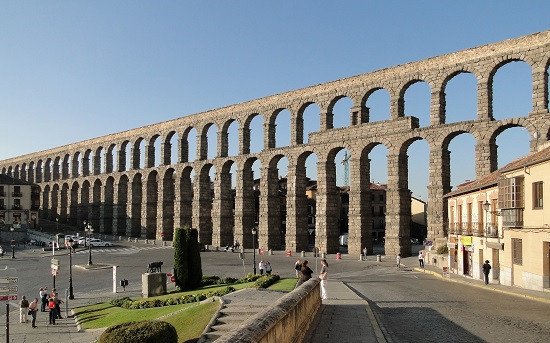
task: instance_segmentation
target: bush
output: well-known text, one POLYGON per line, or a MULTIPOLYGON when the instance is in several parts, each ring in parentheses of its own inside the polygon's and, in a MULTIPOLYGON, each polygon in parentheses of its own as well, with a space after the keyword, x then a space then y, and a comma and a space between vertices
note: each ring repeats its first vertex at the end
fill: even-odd
POLYGON ((201 281, 201 287, 218 284, 220 284, 222 280, 221 280, 219 276, 203 276, 202 280, 201 281))
POLYGON ((245 277, 238 280, 237 283, 242 283, 253 282, 257 280, 261 277, 261 275, 249 273, 245 277))
POLYGON ((439 254, 447 254, 448 252, 448 247, 445 245, 441 246, 439 246, 436 251, 438 255, 439 254))
POLYGON ((135 342, 146 343, 156 343, 160 342, 167 343, 178 343, 178 337, 175 327, 168 323, 163 321, 139 321, 137 322, 129 322, 109 327, 103 332, 98 341, 98 343, 131 343, 135 342))
POLYGON ((263 276, 256 280, 254 285, 260 288, 266 288, 270 286, 280 279, 279 275, 277 274, 272 274, 274 275, 269 275, 263 276))
POLYGON ((130 304, 132 301, 133 300, 128 297, 122 297, 124 298, 112 299, 109 303, 112 305, 118 307, 122 307, 127 308, 126 306, 130 304))

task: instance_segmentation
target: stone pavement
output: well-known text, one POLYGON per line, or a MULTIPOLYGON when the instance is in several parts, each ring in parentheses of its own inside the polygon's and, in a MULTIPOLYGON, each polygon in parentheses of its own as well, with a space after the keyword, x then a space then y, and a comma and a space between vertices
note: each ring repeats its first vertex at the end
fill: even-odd
POLYGON ((538 291, 525 289, 517 287, 498 284, 491 280, 489 284, 485 285, 483 280, 457 274, 451 273, 444 275, 443 274, 442 268, 431 265, 425 265, 425 268, 420 268, 419 265, 418 258, 414 256, 403 259, 401 261, 404 266, 414 269, 415 271, 430 274, 436 277, 444 279, 450 282, 455 282, 492 291, 514 296, 521 298, 548 303, 550 303, 550 291, 538 291))
MULTIPOLYGON (((26 342, 57 343, 61 342, 74 343, 94 343, 103 331, 103 329, 79 331, 74 319, 70 315, 70 309, 77 307, 107 300, 113 298, 116 294, 110 293, 80 294, 76 292, 74 300, 69 300, 69 318, 65 309, 65 304, 62 304, 62 315, 63 319, 56 320, 56 325, 48 325, 49 319, 49 312, 38 312, 36 322, 37 328, 32 328, 29 315, 29 323, 19 323, 19 308, 15 306, 15 302, 11 302, 10 321, 10 342, 24 343, 26 342)), ((131 292, 125 292, 124 296, 128 296, 133 297, 140 296, 140 292, 135 290, 131 292)), ((5 341, 5 327, 3 327, 0 336, 0 341, 5 341)), ((119 292, 116 296, 122 296, 119 292)), ((2 324, 6 323, 4 318, 2 324)))
POLYGON ((305 342, 318 343, 348 343, 346 342, 379 343, 386 342, 378 323, 367 301, 363 299, 342 282, 335 280, 327 280, 327 287, 328 299, 322 301, 322 305, 305 338, 305 342))

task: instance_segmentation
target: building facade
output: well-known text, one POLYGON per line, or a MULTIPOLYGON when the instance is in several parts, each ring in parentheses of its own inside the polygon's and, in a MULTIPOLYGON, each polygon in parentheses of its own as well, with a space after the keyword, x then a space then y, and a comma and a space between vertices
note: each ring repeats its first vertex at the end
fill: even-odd
POLYGON ((449 226, 448 246, 449 250, 449 267, 451 272, 483 280, 482 266, 485 260, 489 260, 492 267, 490 274, 490 282, 542 291, 550 289, 550 210, 544 203, 544 197, 550 196, 550 145, 527 156, 514 161, 494 172, 474 181, 462 184, 446 196, 448 200, 449 226))
POLYGON ((39 187, 28 182, 5 175, 0 175, 0 228, 36 228, 38 224, 39 213, 40 191, 39 187))

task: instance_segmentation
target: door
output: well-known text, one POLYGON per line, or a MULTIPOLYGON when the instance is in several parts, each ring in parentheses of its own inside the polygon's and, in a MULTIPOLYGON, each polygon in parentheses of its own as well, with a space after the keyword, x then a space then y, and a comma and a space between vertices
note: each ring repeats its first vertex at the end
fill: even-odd
POLYGON ((478 252, 478 263, 479 275, 479 279, 483 279, 484 278, 483 269, 484 260, 483 249, 479 249, 478 252))
POLYGON ((547 289, 550 289, 550 242, 543 242, 543 287, 547 289))
POLYGON ((500 254, 498 249, 492 249, 492 264, 491 262, 492 267, 491 272, 492 270, 492 279, 498 281, 499 281, 500 277, 500 265, 499 258, 500 254))
POLYGON ((470 267, 469 263, 470 259, 469 253, 468 251, 464 249, 463 252, 463 275, 469 275, 470 273, 470 267))

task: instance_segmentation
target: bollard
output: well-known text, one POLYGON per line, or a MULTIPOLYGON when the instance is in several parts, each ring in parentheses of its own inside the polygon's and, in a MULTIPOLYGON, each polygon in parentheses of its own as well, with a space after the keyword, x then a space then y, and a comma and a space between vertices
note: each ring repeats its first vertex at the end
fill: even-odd
POLYGON ((321 258, 325 259, 326 257, 326 253, 324 252, 321 253, 321 258))
POLYGON ((129 243, 131 241, 131 237, 128 237, 127 240, 129 243))
POLYGON ((363 254, 359 254, 359 261, 363 261, 363 254))
POLYGON ((154 245, 156 245, 156 240, 153 240, 152 243, 154 245))
POLYGON ((301 251, 301 257, 305 257, 305 252, 303 251, 301 251))
POLYGON ((289 250, 288 251, 287 250, 285 254, 287 255, 285 256, 292 256, 292 252, 293 251, 289 250))
POLYGON ((376 258, 377 262, 381 262, 381 255, 377 255, 376 258))
POLYGON ((164 242, 163 240, 162 245, 165 246, 167 245, 165 240, 164 242))
POLYGON ((145 239, 145 244, 148 244, 149 242, 149 240, 147 239, 145 239))
POLYGON ((272 249, 269 249, 268 251, 268 255, 273 255, 273 253, 272 249))
POLYGON ((122 239, 122 236, 119 236, 119 241, 123 240, 122 239))
POLYGON ((336 255, 336 259, 339 260, 341 259, 341 254, 339 251, 336 255))
POLYGON ((137 243, 138 241, 137 237, 136 239, 135 237, 134 242, 137 243))

